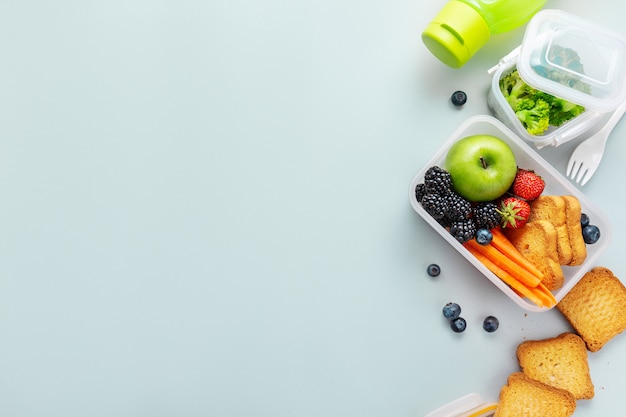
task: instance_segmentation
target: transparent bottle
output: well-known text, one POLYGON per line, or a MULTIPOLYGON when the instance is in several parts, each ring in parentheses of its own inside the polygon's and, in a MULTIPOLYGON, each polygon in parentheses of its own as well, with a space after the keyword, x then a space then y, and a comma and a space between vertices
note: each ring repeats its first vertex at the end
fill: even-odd
POLYGON ((517 28, 530 20, 534 14, 542 8, 547 0, 449 0, 422 33, 422 39, 427 48, 442 62, 454 68, 460 68, 488 41, 491 35, 508 31, 517 28))

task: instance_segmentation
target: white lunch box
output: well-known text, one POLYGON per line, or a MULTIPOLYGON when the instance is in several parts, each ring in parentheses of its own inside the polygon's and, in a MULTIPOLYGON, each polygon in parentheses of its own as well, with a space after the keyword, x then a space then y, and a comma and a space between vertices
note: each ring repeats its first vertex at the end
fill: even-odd
POLYGON ((521 297, 479 261, 425 210, 417 200, 415 193, 416 185, 424 182, 425 174, 429 167, 436 165, 444 168, 447 153, 450 147, 456 142, 464 137, 479 134, 493 135, 505 141, 514 152, 518 166, 533 170, 545 180, 544 195, 573 195, 579 200, 583 212, 589 216, 592 224, 597 225, 601 231, 601 239, 594 244, 587 245, 587 257, 581 266, 563 268, 564 282, 562 287, 552 293, 559 302, 583 276, 588 271, 594 266, 597 259, 606 248, 611 238, 610 224, 601 211, 578 189, 534 150, 517 136, 501 122, 491 116, 483 115, 472 117, 462 123, 437 152, 416 174, 409 185, 409 197, 410 203, 414 210, 458 252, 480 271, 495 285, 518 305, 527 310, 535 312, 548 311, 546 307, 539 307, 527 299, 521 297))

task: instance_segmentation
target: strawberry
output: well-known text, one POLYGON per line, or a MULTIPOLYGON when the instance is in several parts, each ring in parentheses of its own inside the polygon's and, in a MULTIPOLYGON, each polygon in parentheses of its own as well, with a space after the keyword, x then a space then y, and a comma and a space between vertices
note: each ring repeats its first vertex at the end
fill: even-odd
POLYGON ((502 200, 500 209, 497 210, 501 217, 502 221, 502 228, 520 228, 527 222, 530 214, 530 207, 529 203, 522 199, 515 197, 509 197, 502 200))
POLYGON ((540 176, 533 171, 519 168, 512 185, 512 193, 517 196, 528 201, 534 200, 541 195, 545 187, 545 182, 540 176))

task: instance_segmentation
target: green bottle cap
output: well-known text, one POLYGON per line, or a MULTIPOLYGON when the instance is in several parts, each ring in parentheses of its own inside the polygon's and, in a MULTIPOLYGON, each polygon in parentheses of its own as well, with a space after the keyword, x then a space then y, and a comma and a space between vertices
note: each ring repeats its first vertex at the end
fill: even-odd
POLYGON ((422 34, 422 39, 427 48, 441 61, 451 67, 460 68, 489 40, 491 34, 488 25, 478 12, 470 6, 459 1, 448 1, 422 34))

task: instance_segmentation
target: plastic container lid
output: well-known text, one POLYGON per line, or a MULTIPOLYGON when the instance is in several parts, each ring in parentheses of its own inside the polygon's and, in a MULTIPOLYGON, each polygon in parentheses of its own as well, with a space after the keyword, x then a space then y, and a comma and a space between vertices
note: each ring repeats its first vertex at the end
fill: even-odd
POLYGON ((521 77, 530 85, 540 90, 600 112, 610 112, 626 99, 626 40, 622 37, 582 18, 557 10, 544 10, 537 13, 527 25, 517 65, 521 77))

